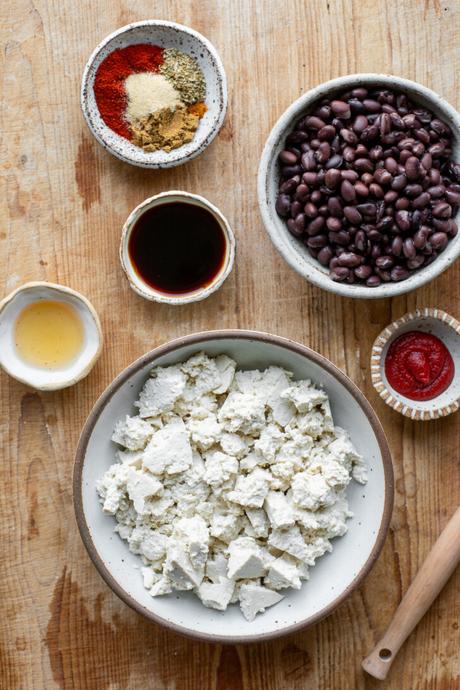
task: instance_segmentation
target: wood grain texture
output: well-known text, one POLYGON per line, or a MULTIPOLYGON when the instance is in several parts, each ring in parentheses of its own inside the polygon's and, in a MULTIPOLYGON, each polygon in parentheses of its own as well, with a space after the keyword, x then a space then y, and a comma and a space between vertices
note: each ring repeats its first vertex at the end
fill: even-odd
POLYGON ((301 92, 329 78, 359 71, 389 72, 421 81, 460 108, 460 4, 454 0, 161 0, 113 1, 4 0, 2 29, 0 234, 2 295, 28 280, 48 280, 69 285, 90 297, 99 312, 106 339, 104 354, 89 377, 70 390, 40 395, 0 373, 1 399, 0 525, 2 557, 0 563, 0 687, 4 690, 277 690, 369 690, 380 687, 395 690, 454 690, 460 687, 459 576, 457 572, 399 654, 388 680, 381 684, 362 673, 360 662, 384 631, 400 599, 440 531, 460 501, 459 415, 428 423, 414 423, 390 410, 372 389, 369 372, 371 342, 388 322, 417 307, 436 306, 460 317, 460 263, 429 286, 407 296, 379 302, 353 301, 331 296, 305 283, 277 255, 262 227, 256 200, 256 169, 265 138, 277 117, 301 92), (332 616, 307 631, 275 642, 240 648, 194 643, 149 624, 122 604, 100 579, 85 553, 74 522, 71 492, 73 455, 79 431, 96 397, 122 368, 149 349, 181 334, 221 327, 256 328, 291 337, 323 353, 350 375, 374 404, 388 435, 396 469, 396 500, 391 529, 381 557, 361 588, 332 616), (229 77, 229 110, 224 127, 213 145, 198 159, 181 168, 161 172, 136 170, 105 154, 88 133, 79 110, 79 81, 88 54, 107 33, 130 21, 154 17, 180 21, 204 33, 219 49, 229 77), (202 193, 221 208, 234 228, 238 243, 236 267, 223 289, 204 302, 182 307, 149 304, 130 290, 117 261, 121 227, 130 210, 148 195, 173 188, 202 193))

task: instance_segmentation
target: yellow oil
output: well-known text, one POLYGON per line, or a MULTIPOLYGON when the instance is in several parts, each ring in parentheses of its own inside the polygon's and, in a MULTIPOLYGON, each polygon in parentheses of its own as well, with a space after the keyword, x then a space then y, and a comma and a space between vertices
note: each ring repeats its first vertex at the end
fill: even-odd
POLYGON ((28 363, 46 369, 57 369, 67 365, 72 362, 82 349, 84 338, 84 331, 82 322, 75 308, 64 302, 49 300, 40 300, 27 306, 19 314, 15 326, 15 345, 20 356, 28 363))

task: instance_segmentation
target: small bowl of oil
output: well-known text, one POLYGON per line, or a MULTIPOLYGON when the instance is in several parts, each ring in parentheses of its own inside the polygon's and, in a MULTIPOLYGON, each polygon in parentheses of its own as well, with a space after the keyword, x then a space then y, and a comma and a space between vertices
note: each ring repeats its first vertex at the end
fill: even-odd
POLYGON ((0 302, 0 366, 12 377, 39 390, 55 390, 71 386, 86 376, 93 367, 101 352, 103 340, 99 319, 93 306, 84 296, 68 287, 46 282, 30 282, 17 289, 0 302))

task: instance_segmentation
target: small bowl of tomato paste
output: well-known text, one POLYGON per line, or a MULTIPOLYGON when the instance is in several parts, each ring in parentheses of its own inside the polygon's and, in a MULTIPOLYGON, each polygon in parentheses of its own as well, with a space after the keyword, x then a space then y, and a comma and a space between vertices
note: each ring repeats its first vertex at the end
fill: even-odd
POLYGON ((460 322, 442 310, 430 308, 425 308, 408 313, 385 328, 374 343, 371 356, 371 374, 374 387, 388 405, 405 416, 415 420, 428 420, 446 416, 458 410, 460 406, 460 322))

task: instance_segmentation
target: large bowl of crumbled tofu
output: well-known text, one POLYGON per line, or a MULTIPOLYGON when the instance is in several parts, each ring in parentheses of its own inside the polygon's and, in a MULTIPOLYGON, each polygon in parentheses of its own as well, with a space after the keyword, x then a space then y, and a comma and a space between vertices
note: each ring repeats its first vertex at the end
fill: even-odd
POLYGON ((104 580, 121 599, 144 616, 175 631, 208 641, 238 643, 264 640, 294 632, 327 616, 358 587, 375 562, 385 541, 393 504, 393 470, 387 441, 374 410, 353 382, 327 359, 307 347, 281 337, 253 331, 227 330, 193 334, 159 347, 134 362, 116 378, 97 401, 83 429, 77 450, 74 475, 74 500, 78 526, 89 555, 104 580))

